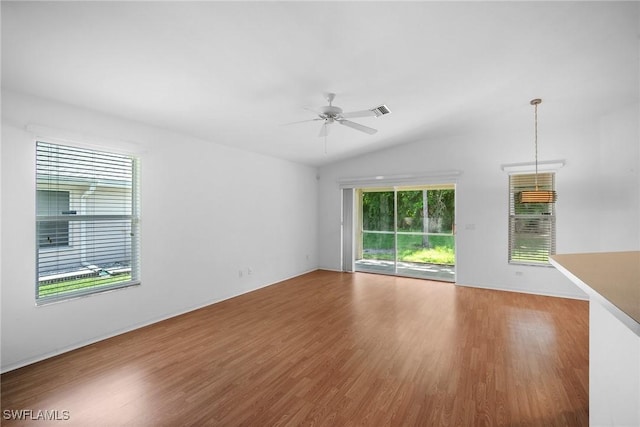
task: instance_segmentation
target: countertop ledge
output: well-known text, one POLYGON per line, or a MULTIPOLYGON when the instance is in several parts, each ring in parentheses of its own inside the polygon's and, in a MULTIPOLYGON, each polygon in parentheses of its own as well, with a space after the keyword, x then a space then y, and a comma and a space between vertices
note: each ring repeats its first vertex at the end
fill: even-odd
POLYGON ((626 252, 613 252, 591 253, 563 254, 553 255, 550 260, 551 264, 589 295, 591 300, 595 300, 601 304, 612 314, 640 337, 640 251, 630 251, 626 252))

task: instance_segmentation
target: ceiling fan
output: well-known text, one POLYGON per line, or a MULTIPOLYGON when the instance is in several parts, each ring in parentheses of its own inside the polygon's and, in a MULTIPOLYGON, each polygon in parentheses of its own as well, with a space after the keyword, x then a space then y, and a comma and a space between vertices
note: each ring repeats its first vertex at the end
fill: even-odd
POLYGON ((343 112, 342 108, 333 105, 332 103, 336 95, 335 93, 325 93, 325 97, 329 104, 318 109, 304 108, 317 114, 316 118, 294 123, 299 123, 313 121, 323 121, 318 137, 326 137, 329 132, 329 125, 336 122, 340 124, 351 128, 371 135, 377 133, 376 129, 353 122, 346 119, 365 117, 379 117, 390 113, 391 112, 386 105, 381 105, 372 109, 349 112, 343 112))

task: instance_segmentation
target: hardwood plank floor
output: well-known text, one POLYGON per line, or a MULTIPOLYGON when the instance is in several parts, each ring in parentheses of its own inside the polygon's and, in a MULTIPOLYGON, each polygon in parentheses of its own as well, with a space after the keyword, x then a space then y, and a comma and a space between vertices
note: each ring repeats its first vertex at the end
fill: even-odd
MULTIPOLYGON (((69 426, 168 426, 199 425, 234 426, 310 425, 325 426, 374 425, 407 426, 588 426, 588 302, 461 287, 452 284, 361 273, 354 274, 317 271, 1 375, 3 419, 7 410, 58 410, 60 419, 67 413, 70 419, 50 424, 69 426)), ((4 425, 48 425, 45 421, 2 420, 4 425)))

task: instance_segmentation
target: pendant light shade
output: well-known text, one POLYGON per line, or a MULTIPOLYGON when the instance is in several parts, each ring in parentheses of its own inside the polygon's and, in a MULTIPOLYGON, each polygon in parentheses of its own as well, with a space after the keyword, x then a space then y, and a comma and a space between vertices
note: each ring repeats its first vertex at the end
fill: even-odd
POLYGON ((519 193, 518 201, 521 203, 554 203, 557 199, 557 195, 555 191, 551 190, 540 190, 538 186, 538 141, 537 128, 538 122, 537 111, 538 105, 543 101, 540 99, 534 99, 529 102, 534 106, 534 116, 535 134, 534 138, 535 152, 535 190, 531 190, 523 191, 519 193))
POLYGON ((554 203, 557 199, 557 195, 555 191, 551 190, 535 190, 531 191, 523 191, 519 193, 519 203, 554 203))

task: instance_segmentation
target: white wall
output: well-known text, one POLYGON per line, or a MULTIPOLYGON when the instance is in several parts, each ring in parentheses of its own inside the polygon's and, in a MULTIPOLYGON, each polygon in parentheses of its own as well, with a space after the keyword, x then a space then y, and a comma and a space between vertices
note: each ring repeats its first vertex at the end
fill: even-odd
MULTIPOLYGON (((507 261, 508 189, 508 175, 499 168, 501 164, 533 161, 532 112, 525 107, 524 111, 495 119, 494 123, 475 129, 462 129, 450 135, 434 137, 320 168, 319 219, 320 241, 320 267, 340 270, 340 195, 338 179, 348 177, 426 173, 444 170, 461 170, 457 188, 457 284, 569 297, 586 298, 585 294, 553 268, 509 265, 507 261), (524 117, 517 127, 512 124, 518 117, 524 117)), ((558 193, 557 212, 557 253, 633 250, 640 248, 639 163, 638 104, 625 105, 603 116, 576 121, 572 123, 541 114, 540 160, 565 159, 567 164, 557 172, 556 183, 558 193), (547 127, 542 117, 550 117, 547 127)), ((564 112, 556 106, 554 110, 561 116, 564 112)))
POLYGON ((20 94, 3 91, 1 162, 2 250, 2 324, 2 372, 99 339, 249 291, 317 268, 317 184, 315 168, 238 150, 210 141, 205 141, 20 94), (38 132, 94 143, 120 151, 136 152, 141 159, 141 242, 142 286, 39 307, 34 302, 35 264, 35 145, 33 132, 24 130, 29 125, 38 132))
POLYGON ((598 302, 591 302, 590 307, 589 327, 590 331, 589 354, 589 410, 590 426, 640 426, 640 337, 614 316, 598 302))
MULTIPOLYGON (((624 82, 623 90, 598 93, 598 82, 581 82, 578 77, 575 84, 581 84, 590 108, 582 117, 576 114, 575 99, 567 97, 563 87, 554 82, 553 74, 570 68, 574 59, 569 55, 540 69, 541 79, 526 80, 516 73, 507 81, 487 81, 487 94, 494 83, 513 89, 513 102, 509 105, 490 105, 491 115, 481 110, 467 121, 460 115, 458 129, 429 129, 429 123, 424 123, 422 136, 416 137, 416 130, 407 129, 406 144, 319 168, 319 264, 322 268, 340 269, 340 195, 338 180, 344 178, 410 174, 423 175, 436 171, 451 170, 463 171, 457 182, 457 284, 570 297, 586 298, 585 294, 553 268, 508 265, 508 176, 500 168, 501 164, 533 161, 533 109, 529 104, 530 99, 540 97, 543 101, 539 108, 539 160, 565 159, 566 165, 557 172, 557 253, 638 250, 640 246, 640 41, 640 20, 617 19, 594 48, 593 62, 607 56, 611 62, 610 72, 600 78, 624 82)), ((505 62, 503 67, 516 69, 522 64, 505 62)), ((396 110, 383 120, 393 120, 393 115, 404 113, 396 110)), ((376 138, 383 138, 383 126, 376 138)), ((494 101, 486 96, 486 103, 494 101)))

